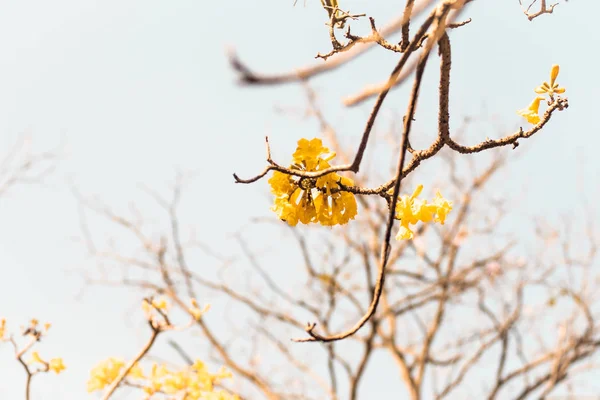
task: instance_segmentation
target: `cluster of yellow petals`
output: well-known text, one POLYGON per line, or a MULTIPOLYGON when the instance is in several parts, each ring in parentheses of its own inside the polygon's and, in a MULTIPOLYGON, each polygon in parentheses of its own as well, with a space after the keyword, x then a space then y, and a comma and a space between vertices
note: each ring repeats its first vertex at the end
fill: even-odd
MULTIPOLYGON (((354 194, 341 190, 340 184, 344 186, 351 186, 355 183, 351 179, 332 173, 315 179, 298 177, 275 171, 269 182, 272 192, 275 196, 274 204, 272 210, 276 212, 280 219, 295 227, 299 221, 304 224, 314 223, 329 226, 345 224, 357 215, 357 205, 354 194)), ((321 139, 315 138, 311 140, 303 139, 298 141, 297 149, 293 155, 293 163, 289 168, 301 171, 321 171, 330 167, 329 162, 335 157, 335 153, 323 146, 321 139)))
POLYGON ((1 341, 4 337, 6 329, 6 319, 4 318, 3 317, 0 321, 0 339, 1 341))
MULTIPOLYGON (((89 393, 102 389, 106 386, 111 384, 117 377, 120 373, 122 368, 125 366, 125 362, 121 359, 111 357, 101 362, 92 369, 90 373, 90 378, 87 384, 87 389, 89 393)), ((135 373, 139 371, 139 368, 132 368, 129 374, 133 379, 135 374, 135 373)))
POLYGON ((66 367, 63 362, 62 358, 52 358, 47 362, 42 359, 37 351, 33 351, 31 357, 32 357, 30 363, 39 363, 44 365, 49 370, 54 372, 58 374, 67 368, 66 367))
POLYGON ((527 108, 517 111, 517 113, 525 118, 530 124, 538 124, 540 121, 539 110, 540 102, 546 98, 539 95, 548 95, 551 101, 553 99, 555 94, 560 94, 564 93, 566 89, 560 86, 555 82, 559 72, 559 65, 552 65, 550 76, 550 82, 544 82, 539 86, 534 89, 534 90, 538 95, 527 108))
MULTIPOLYGON (((137 363, 129 372, 126 378, 136 380, 136 386, 142 387, 145 393, 149 396, 156 394, 176 395, 180 398, 188 400, 210 399, 219 400, 236 400, 240 398, 224 390, 215 389, 215 384, 224 379, 231 378, 231 374, 222 367, 216 374, 211 374, 204 363, 197 359, 194 364, 180 370, 172 370, 165 365, 153 364, 148 375, 145 375, 143 370, 137 363)), ((102 389, 113 382, 121 372, 125 365, 122 359, 110 358, 102 362, 91 371, 91 377, 88 383, 88 392, 93 392, 102 389)))
POLYGON ((401 226, 395 240, 402 240, 413 239, 414 233, 410 227, 420 221, 425 223, 432 222, 437 222, 443 225, 449 212, 452 210, 453 204, 447 200, 438 192, 431 204, 425 200, 417 199, 423 189, 423 185, 418 185, 411 196, 405 195, 400 197, 396 205, 396 213, 395 218, 400 220, 401 226))

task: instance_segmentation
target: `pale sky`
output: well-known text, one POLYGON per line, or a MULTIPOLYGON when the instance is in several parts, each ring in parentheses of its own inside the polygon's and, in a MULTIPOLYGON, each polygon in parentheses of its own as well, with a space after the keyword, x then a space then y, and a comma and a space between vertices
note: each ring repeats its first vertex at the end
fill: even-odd
MULTIPOLYGON (((85 385, 90 367, 110 355, 128 357, 136 352, 147 333, 139 323, 125 317, 137 309, 142 293, 84 285, 77 272, 93 267, 81 242, 80 218, 71 183, 86 195, 96 195, 119 210, 148 198, 138 189, 141 183, 162 192, 178 171, 197 171, 197 178, 186 192, 182 211, 186 224, 195 227, 198 237, 225 254, 230 248, 230 234, 255 215, 269 215, 266 179, 251 186, 234 185, 231 173, 252 176, 264 166, 264 135, 270 135, 274 154, 289 157, 298 138, 319 136, 317 124, 276 114, 275 106, 301 108, 305 106, 303 92, 297 84, 278 88, 244 88, 237 86, 226 56, 227 47, 236 49, 242 59, 258 72, 280 72, 315 61, 314 54, 330 50, 324 13, 317 0, 294 6, 292 0, 224 1, 160 1, 24 0, 4 3, 0 15, 0 155, 22 134, 30 135, 34 151, 44 151, 65 143, 63 158, 45 186, 19 186, 0 199, 0 314, 13 329, 34 317, 54 324, 49 336, 39 349, 42 355, 63 357, 68 368, 63 375, 36 376, 33 386, 33 400, 86 398, 85 385)), ((571 108, 556 115, 545 129, 516 149, 527 153, 511 167, 506 187, 526 190, 520 214, 556 217, 580 206, 581 197, 597 198, 599 132, 595 118, 600 90, 597 50, 600 40, 596 29, 600 2, 574 1, 559 5, 554 13, 529 22, 522 14, 517 0, 492 2, 474 2, 463 15, 474 22, 449 34, 453 45, 453 66, 451 106, 454 120, 485 110, 511 132, 523 122, 514 110, 526 107, 534 96, 532 89, 547 77, 552 64, 561 64, 559 82, 566 87, 571 108)), ((356 143, 372 101, 358 108, 344 109, 340 99, 386 77, 398 58, 378 48, 340 73, 319 76, 312 86, 323 90, 320 101, 334 126, 347 134, 347 144, 356 143)), ((12 356, 12 348, 0 345, 0 399, 22 399, 25 375, 12 356)), ((344 1, 341 7, 373 16, 380 26, 399 13, 398 2, 344 1)), ((424 85, 419 111, 423 119, 435 115, 435 78, 424 85)), ((406 89, 402 89, 387 98, 387 115, 404 113, 406 89)), ((428 72, 436 75, 436 61, 428 72)))

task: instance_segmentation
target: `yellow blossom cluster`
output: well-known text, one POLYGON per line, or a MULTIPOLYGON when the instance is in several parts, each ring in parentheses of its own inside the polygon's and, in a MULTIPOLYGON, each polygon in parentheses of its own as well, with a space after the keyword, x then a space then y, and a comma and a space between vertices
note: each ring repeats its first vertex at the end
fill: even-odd
MULTIPOLYGON (((142 308, 145 314, 147 319, 151 321, 157 321, 153 312, 158 311, 166 315, 170 307, 170 305, 165 298, 161 297, 159 298, 154 298, 149 301, 145 299, 142 302, 142 308)), ((210 304, 205 305, 203 308, 200 308, 197 300, 192 298, 191 301, 191 305, 188 309, 188 311, 195 321, 199 320, 210 308, 210 304)))
POLYGON ((417 199, 423 189, 423 185, 418 185, 411 196, 405 195, 399 198, 396 205, 396 213, 395 218, 400 220, 401 226, 399 231, 396 236, 396 240, 404 240, 413 238, 414 232, 410 229, 410 225, 413 225, 420 221, 425 223, 432 222, 437 222, 443 225, 449 212, 452 210, 453 204, 447 200, 438 192, 431 204, 425 200, 417 199))
MULTIPOLYGON (((174 395, 186 400, 214 400, 238 400, 239 397, 224 390, 215 389, 215 385, 223 379, 231 378, 231 374, 222 367, 216 374, 210 373, 202 361, 196 360, 193 365, 179 370, 170 369, 165 365, 153 364, 147 376, 137 363, 128 373, 126 383, 134 383, 134 386, 142 388, 149 398, 155 394, 174 395)), ((110 358, 97 365, 91 372, 91 376, 87 388, 90 393, 102 389, 112 383, 126 366, 122 359, 110 358)))
MULTIPOLYGON (((357 205, 354 194, 341 190, 340 184, 344 186, 351 186, 355 183, 350 179, 333 173, 317 178, 298 177, 275 171, 269 182, 272 192, 275 196, 274 204, 272 210, 276 212, 280 219, 295 227, 299 221, 304 224, 314 223, 329 226, 345 224, 357 215, 357 205)), ((323 146, 321 139, 315 138, 311 140, 305 139, 299 140, 297 148, 293 156, 293 163, 289 168, 301 171, 321 171, 330 167, 329 161, 333 159, 336 154, 323 146)))
POLYGON ((62 358, 53 358, 48 361, 43 360, 39 355, 38 351, 33 351, 31 360, 30 364, 38 363, 44 366, 45 370, 49 370, 54 372, 58 374, 67 368, 64 365, 62 358))
MULTIPOLYGON (((101 362, 92 369, 90 373, 90 379, 87 384, 87 389, 89 393, 102 389, 106 386, 111 384, 117 377, 125 366, 125 362, 121 359, 111 357, 101 362)), ((134 379, 145 378, 141 369, 137 364, 129 371, 127 377, 134 379)))
POLYGON ((551 69, 550 78, 550 82, 544 82, 539 86, 534 89, 534 90, 538 95, 527 108, 517 111, 517 113, 525 118, 530 124, 537 124, 540 122, 539 111, 540 102, 546 98, 542 95, 547 95, 551 101, 554 100, 554 95, 564 93, 566 89, 560 86, 555 82, 559 72, 559 65, 553 65, 551 69))

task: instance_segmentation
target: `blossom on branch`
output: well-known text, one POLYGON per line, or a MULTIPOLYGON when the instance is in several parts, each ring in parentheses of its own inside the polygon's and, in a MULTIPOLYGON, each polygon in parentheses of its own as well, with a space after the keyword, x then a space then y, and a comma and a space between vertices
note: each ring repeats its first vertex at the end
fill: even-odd
POLYGON ((423 189, 423 185, 418 185, 411 196, 405 195, 399 198, 396 207, 396 213, 395 218, 400 220, 401 226, 395 240, 412 239, 415 233, 410 229, 410 225, 413 225, 420 221, 425 223, 432 222, 437 222, 443 225, 449 212, 452 210, 453 204, 447 200, 438 192, 432 203, 428 203, 427 200, 417 199, 423 189))
POLYGON ((567 90, 563 87, 559 87, 557 83, 555 82, 559 72, 559 65, 556 64, 552 66, 550 77, 550 83, 544 81, 540 86, 536 87, 534 91, 539 94, 546 94, 551 97, 555 94, 562 94, 567 90))
MULTIPOLYGON (((567 89, 560 87, 556 81, 559 71, 559 65, 556 64, 552 66, 550 74, 550 82, 544 82, 533 90, 539 95, 548 95, 550 102, 554 101, 554 95, 564 93, 567 89)), ((538 124, 540 121, 539 110, 540 102, 546 98, 542 96, 537 96, 527 108, 517 111, 517 113, 527 119, 528 122, 532 124, 538 124)))
POLYGON ((525 118, 528 122, 532 124, 536 124, 540 122, 539 111, 540 101, 545 99, 543 98, 545 97, 537 96, 527 108, 517 111, 517 113, 525 118))
MULTIPOLYGON (((299 222, 304 224, 317 223, 327 226, 340 225, 345 224, 357 215, 357 205, 354 194, 342 190, 342 186, 353 186, 354 182, 348 178, 332 173, 316 178, 298 177, 275 171, 269 182, 271 186, 271 191, 276 197, 272 208, 282 220, 294 227, 299 222)), ((323 145, 321 139, 315 138, 311 140, 304 139, 298 140, 298 146, 293 155, 293 163, 289 168, 303 171, 320 171, 331 167, 329 163, 336 155, 323 145)))

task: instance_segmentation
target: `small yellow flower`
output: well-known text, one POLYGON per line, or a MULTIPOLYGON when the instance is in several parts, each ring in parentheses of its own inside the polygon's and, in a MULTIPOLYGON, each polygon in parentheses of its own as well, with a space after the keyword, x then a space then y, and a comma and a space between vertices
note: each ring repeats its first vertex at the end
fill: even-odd
POLYGON ((123 360, 111 357, 101 362, 90 371, 90 379, 87 384, 87 389, 89 393, 102 389, 113 382, 119 374, 124 365, 124 361, 123 360))
POLYGON ((36 328, 39 322, 38 320, 34 318, 35 319, 31 319, 30 324, 32 328, 36 328))
POLYGON ((143 370, 137 362, 130 370, 127 375, 129 378, 136 379, 145 379, 145 374, 144 376, 143 370))
POLYGON ((544 82, 539 86, 535 88, 535 92, 539 94, 548 94, 552 98, 554 94, 560 94, 564 93, 566 89, 558 86, 559 85, 555 82, 559 72, 559 65, 556 64, 551 67, 550 83, 544 82))
POLYGON ((196 300, 197 299, 191 299, 192 306, 189 309, 189 311, 192 315, 195 320, 199 320, 210 308, 210 304, 205 305, 203 309, 200 309, 196 300))
POLYGON ((530 123, 534 125, 540 123, 540 118, 538 113, 541 100, 544 100, 544 97, 538 96, 531 103, 528 108, 517 111, 517 113, 525 118, 530 123))
POLYGON ((417 198, 423 190, 423 185, 418 185, 411 196, 401 196, 396 205, 396 214, 395 218, 400 220, 401 225, 395 240, 406 240, 414 238, 414 233, 410 227, 420 221, 424 223, 432 222, 437 222, 443 225, 448 214, 452 209, 452 202, 445 200, 438 191, 434 200, 431 204, 426 201, 417 198))
POLYGON ((46 332, 50 329, 51 325, 51 323, 45 323, 44 326, 44 331, 46 332))
POLYGON ((453 208, 453 203, 443 198, 439 191, 437 192, 434 200, 435 212, 436 216, 435 218, 435 222, 439 222, 442 225, 444 225, 446 217, 453 208))
POLYGON ((166 311, 168 307, 168 304, 164 298, 158 298, 160 299, 156 299, 152 300, 152 305, 157 309, 163 310, 166 311))
POLYGON ((4 338, 6 326, 6 319, 2 318, 0 321, 0 340, 2 340, 4 338))
POLYGON ((45 364, 47 363, 43 360, 42 360, 37 351, 33 351, 31 355, 31 359, 29 363, 33 363, 37 362, 38 363, 45 364))
POLYGON ((58 374, 62 371, 66 369, 66 368, 63 362, 62 358, 54 358, 49 361, 49 370, 51 370, 58 374))

